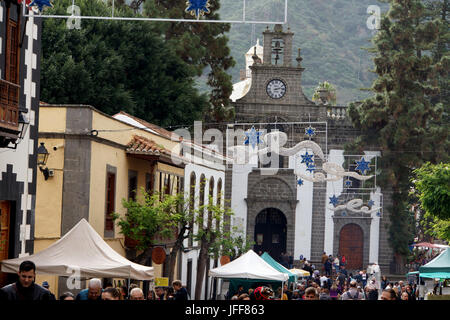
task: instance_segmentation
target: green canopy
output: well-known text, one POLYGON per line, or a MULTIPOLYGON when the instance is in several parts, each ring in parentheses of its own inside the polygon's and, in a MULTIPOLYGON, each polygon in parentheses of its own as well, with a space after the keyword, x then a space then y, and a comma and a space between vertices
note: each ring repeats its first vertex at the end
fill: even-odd
POLYGON ((420 277, 435 278, 450 278, 450 249, 447 249, 434 259, 425 265, 419 268, 420 277))
POLYGON ((275 260, 266 252, 265 253, 261 255, 261 258, 267 262, 268 264, 278 271, 283 273, 288 274, 289 278, 288 282, 293 282, 297 281, 298 276, 295 274, 291 272, 286 268, 280 264, 275 260))

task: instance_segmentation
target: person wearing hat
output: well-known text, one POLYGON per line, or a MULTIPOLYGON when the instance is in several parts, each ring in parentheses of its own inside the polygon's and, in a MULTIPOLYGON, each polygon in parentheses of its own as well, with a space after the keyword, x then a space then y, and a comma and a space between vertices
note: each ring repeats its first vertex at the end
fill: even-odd
POLYGON ((45 280, 42 284, 42 287, 46 289, 50 292, 50 300, 56 300, 56 298, 54 294, 52 293, 51 292, 49 288, 50 287, 48 282, 46 281, 45 280))

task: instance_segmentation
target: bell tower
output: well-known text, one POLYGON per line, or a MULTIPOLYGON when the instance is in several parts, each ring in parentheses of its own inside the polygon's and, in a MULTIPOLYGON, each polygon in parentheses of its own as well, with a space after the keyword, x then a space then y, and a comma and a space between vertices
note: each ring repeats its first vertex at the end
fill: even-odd
POLYGON ((242 120, 249 118, 245 114, 249 112, 255 113, 255 111, 261 116, 272 116, 275 112, 278 116, 280 113, 292 113, 293 118, 298 119, 298 112, 300 107, 316 105, 304 95, 301 84, 302 76, 304 69, 301 64, 302 60, 300 48, 296 59, 293 55, 293 40, 294 34, 289 28, 285 32, 282 25, 275 25, 273 29, 267 28, 263 33, 263 39, 262 60, 258 58, 257 54, 253 54, 253 64, 249 67, 251 71, 251 86, 246 95, 235 101, 235 108, 237 119, 242 120))
POLYGON ((288 28, 288 31, 284 33, 282 25, 276 25, 273 31, 267 28, 263 33, 264 37, 264 49, 263 60, 265 65, 271 65, 288 67, 292 67, 292 56, 293 34, 288 28))

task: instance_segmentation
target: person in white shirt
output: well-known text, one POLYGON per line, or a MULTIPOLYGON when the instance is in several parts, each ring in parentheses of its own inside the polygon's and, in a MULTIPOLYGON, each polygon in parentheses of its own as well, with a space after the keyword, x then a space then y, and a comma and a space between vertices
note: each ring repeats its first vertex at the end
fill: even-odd
POLYGON ((324 288, 327 284, 328 286, 328 277, 327 277, 324 275, 323 274, 320 278, 321 287, 324 288))

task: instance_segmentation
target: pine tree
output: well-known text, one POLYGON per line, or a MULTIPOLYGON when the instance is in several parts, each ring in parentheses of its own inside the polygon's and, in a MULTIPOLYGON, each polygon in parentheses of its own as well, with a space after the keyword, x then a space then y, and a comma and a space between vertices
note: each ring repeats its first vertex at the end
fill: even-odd
POLYGON ((412 170, 427 161, 435 162, 447 158, 448 142, 448 129, 442 121, 444 107, 442 103, 433 101, 433 97, 439 94, 439 88, 435 76, 444 69, 432 56, 430 52, 431 48, 437 44, 441 23, 435 19, 424 19, 426 12, 423 2, 418 0, 384 0, 390 4, 390 9, 381 22, 381 28, 372 40, 375 66, 374 72, 378 75, 372 86, 374 96, 365 100, 361 103, 349 105, 349 114, 355 126, 361 131, 361 135, 354 145, 360 152, 370 146, 381 151, 382 187, 392 190, 393 207, 388 209, 391 215, 390 242, 396 256, 405 256, 408 252, 408 243, 412 238, 412 230, 409 225, 410 217, 406 206, 412 170))
MULTIPOLYGON (((157 27, 166 40, 183 60, 191 65, 199 77, 206 71, 208 72, 207 83, 210 89, 210 98, 211 108, 205 114, 205 120, 212 120, 220 122, 231 118, 232 114, 230 111, 230 96, 233 90, 232 83, 232 77, 226 72, 235 65, 235 61, 230 55, 230 50, 228 46, 228 39, 225 35, 230 29, 230 24, 220 23, 200 23, 168 22, 166 23, 158 23, 157 27)), ((186 1, 172 0, 146 0, 144 6, 146 15, 153 17, 163 17, 177 19, 193 19, 189 12, 184 11, 187 9, 186 1)), ((219 20, 220 0, 210 0, 209 13, 204 17, 209 20, 219 20)))

